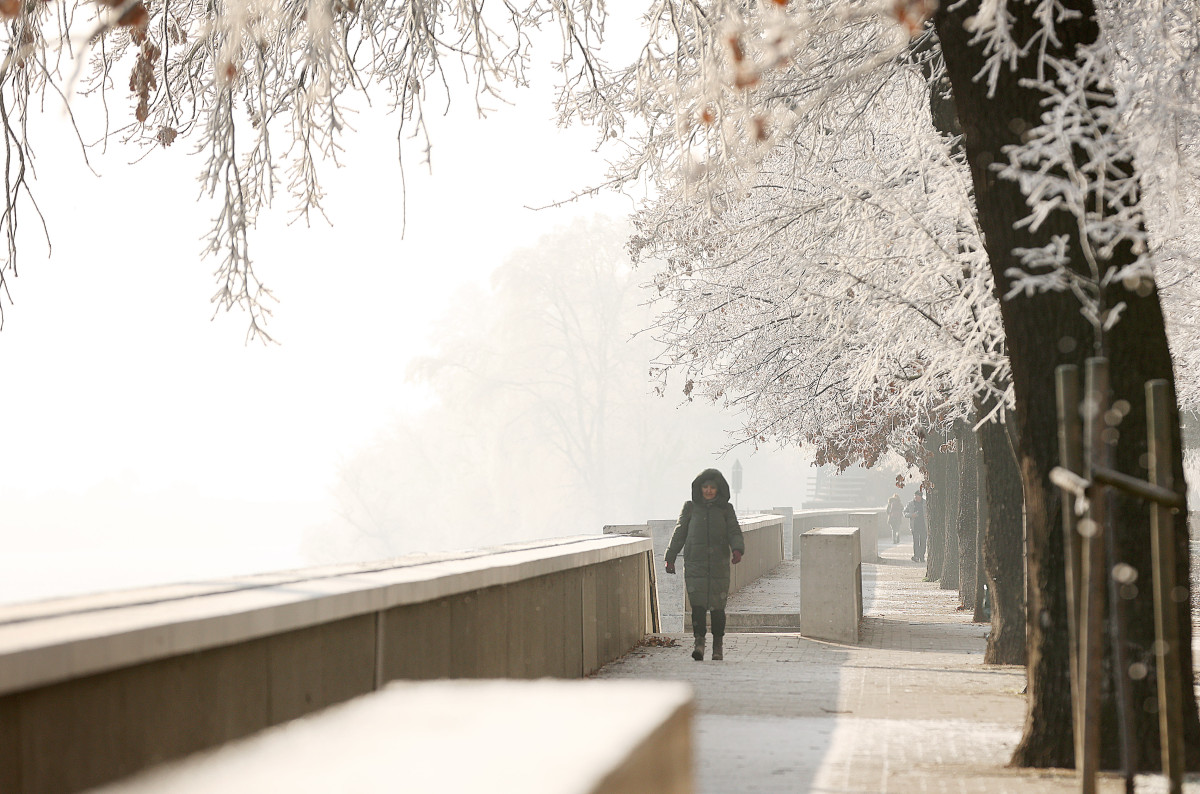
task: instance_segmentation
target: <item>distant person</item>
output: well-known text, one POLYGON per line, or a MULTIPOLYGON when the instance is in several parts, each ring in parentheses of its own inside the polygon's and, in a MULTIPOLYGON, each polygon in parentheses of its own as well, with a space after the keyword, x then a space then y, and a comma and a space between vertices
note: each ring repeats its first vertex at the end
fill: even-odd
POLYGON ((909 520, 913 541, 914 555, 910 558, 914 561, 925 562, 927 528, 926 527, 926 506, 920 489, 918 489, 913 498, 904 511, 909 520))
POLYGON ((899 543, 901 528, 904 515, 904 506, 898 493, 894 493, 889 499, 886 508, 886 513, 887 519, 891 532, 893 543, 899 543))
POLYGON ((692 658, 697 661, 703 661, 708 613, 711 609, 713 644, 712 660, 723 660, 723 638, 726 622, 725 610, 731 577, 730 563, 738 565, 746 548, 734 507, 730 503, 730 487, 718 469, 706 469, 692 481, 690 501, 685 502, 665 555, 665 571, 670 574, 675 574, 675 560, 682 549, 684 555, 685 585, 691 608, 691 621, 695 641, 692 658))

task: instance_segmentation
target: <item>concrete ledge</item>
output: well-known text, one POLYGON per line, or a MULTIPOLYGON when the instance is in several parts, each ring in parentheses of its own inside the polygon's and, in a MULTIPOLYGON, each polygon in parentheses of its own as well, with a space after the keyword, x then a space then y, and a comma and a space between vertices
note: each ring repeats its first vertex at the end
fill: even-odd
POLYGON ((582 677, 630 650, 653 628, 652 541, 619 536, 589 536, 495 549, 487 553, 393 561, 383 564, 302 571, 214 584, 213 591, 155 601, 144 592, 69 601, 71 609, 58 615, 45 603, 0 626, 0 789, 3 794, 67 794, 120 779, 157 763, 225 743, 375 690, 394 679, 582 677))
POLYGON ((252 794, 274 791, 305 794, 354 791, 358 794, 388 794, 399 791, 475 794, 479 792, 527 792, 531 794, 685 794, 692 791, 691 725, 693 701, 690 687, 678 682, 487 682, 398 684, 208 753, 155 769, 101 789, 96 794, 252 794))
POLYGON ((858 527, 813 528, 801 535, 801 632, 804 636, 847 643, 857 643, 863 611, 862 590, 862 570, 858 527))
POLYGON ((847 525, 856 527, 860 529, 860 539, 861 559, 865 562, 874 562, 879 559, 878 548, 878 541, 881 529, 886 527, 884 519, 884 510, 866 510, 850 513, 847 518, 847 525))
POLYGON ((342 566, 248 578, 239 586, 224 585, 207 591, 201 586, 188 585, 64 600, 56 612, 54 601, 0 610, 0 695, 37 686, 163 658, 241 642, 401 606, 425 602, 653 551, 651 541, 623 536, 580 536, 538 546, 503 547, 475 556, 445 559, 401 558, 382 567, 342 566), (153 601, 166 590, 175 596, 153 601))

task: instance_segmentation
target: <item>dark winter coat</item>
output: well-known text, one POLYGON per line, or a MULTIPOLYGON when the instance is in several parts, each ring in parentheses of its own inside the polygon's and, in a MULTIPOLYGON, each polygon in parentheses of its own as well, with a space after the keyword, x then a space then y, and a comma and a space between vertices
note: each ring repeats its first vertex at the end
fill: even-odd
POLYGON ((914 498, 905 509, 905 515, 909 517, 910 523, 914 530, 924 531, 925 527, 925 519, 926 517, 924 500, 914 498))
POLYGON ((730 489, 723 475, 717 469, 705 469, 692 483, 692 499, 685 503, 664 558, 667 563, 673 563, 682 549, 684 557, 685 586, 691 606, 724 610, 729 590, 731 551, 745 552, 745 545, 734 507, 730 503, 730 489), (716 498, 707 503, 702 497, 701 484, 713 479, 719 488, 716 498))

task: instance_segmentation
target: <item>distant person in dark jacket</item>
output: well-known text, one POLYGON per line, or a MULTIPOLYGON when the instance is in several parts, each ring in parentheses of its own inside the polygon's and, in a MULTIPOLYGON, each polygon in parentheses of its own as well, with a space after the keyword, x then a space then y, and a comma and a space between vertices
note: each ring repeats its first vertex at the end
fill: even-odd
POLYGON ((926 506, 920 489, 915 494, 913 499, 905 509, 905 514, 909 519, 910 527, 913 538, 914 555, 910 559, 919 562, 925 562, 927 529, 926 524, 926 506))
POLYGON ((730 564, 738 564, 745 550, 744 541, 734 508, 730 503, 730 487, 718 469, 705 469, 692 483, 692 499, 685 503, 665 555, 665 571, 670 574, 675 574, 675 561, 682 549, 684 555, 685 585, 691 608, 691 620, 695 642, 692 657, 697 661, 703 661, 708 614, 711 610, 713 642, 712 660, 723 660, 723 639, 726 621, 725 611, 731 576, 730 564))

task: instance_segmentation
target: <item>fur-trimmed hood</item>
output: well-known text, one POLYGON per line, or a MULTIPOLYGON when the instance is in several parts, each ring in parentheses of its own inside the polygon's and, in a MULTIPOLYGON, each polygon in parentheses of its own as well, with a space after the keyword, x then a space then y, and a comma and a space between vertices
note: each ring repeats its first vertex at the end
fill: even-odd
POLYGON ((693 480, 691 490, 692 502, 698 505, 704 505, 705 501, 701 492, 701 486, 705 481, 713 480, 717 483, 718 493, 714 504, 727 504, 730 500, 730 488, 724 476, 718 469, 708 468, 703 471, 693 480))

